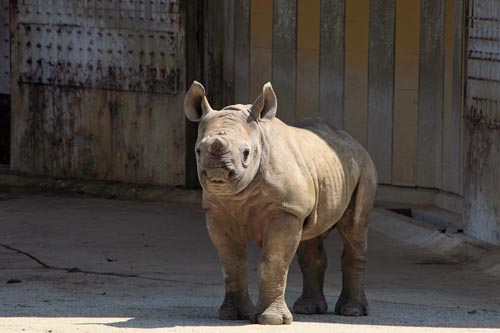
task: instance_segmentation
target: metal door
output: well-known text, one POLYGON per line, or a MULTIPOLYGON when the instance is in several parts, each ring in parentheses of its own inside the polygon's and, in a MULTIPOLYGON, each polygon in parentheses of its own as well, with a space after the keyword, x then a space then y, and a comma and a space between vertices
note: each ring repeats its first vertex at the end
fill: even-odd
POLYGON ((185 41, 184 12, 177 0, 20 0, 13 3, 11 28, 13 39, 12 57, 13 61, 12 72, 12 169, 23 172, 61 177, 80 177, 143 183, 179 185, 184 184, 184 121, 182 106, 185 84, 185 41))

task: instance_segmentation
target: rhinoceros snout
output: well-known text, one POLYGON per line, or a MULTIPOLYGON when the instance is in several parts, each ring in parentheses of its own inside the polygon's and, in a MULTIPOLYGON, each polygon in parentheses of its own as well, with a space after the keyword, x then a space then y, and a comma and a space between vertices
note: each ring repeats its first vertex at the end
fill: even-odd
POLYGON ((203 178, 210 182, 215 183, 224 183, 232 181, 236 178, 236 172, 234 166, 228 166, 219 167, 215 168, 205 168, 201 170, 201 174, 203 178))

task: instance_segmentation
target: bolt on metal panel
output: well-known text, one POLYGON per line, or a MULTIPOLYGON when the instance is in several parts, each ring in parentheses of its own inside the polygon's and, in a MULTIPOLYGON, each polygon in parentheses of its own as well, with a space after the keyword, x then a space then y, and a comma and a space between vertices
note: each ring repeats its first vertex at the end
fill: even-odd
POLYGON ((177 94, 178 44, 178 5, 176 1, 158 0, 143 1, 117 0, 25 0, 17 9, 20 13, 17 28, 17 46, 20 52, 20 74, 19 81, 23 83, 34 83, 61 86, 69 86, 128 91, 177 94))
POLYGON ((183 97, 180 93, 186 85, 184 8, 179 8, 179 0, 18 0, 11 9, 12 57, 16 59, 12 64, 12 108, 11 169, 22 172, 59 177, 75 177, 154 184, 184 185, 184 115, 178 111, 182 107, 183 97))

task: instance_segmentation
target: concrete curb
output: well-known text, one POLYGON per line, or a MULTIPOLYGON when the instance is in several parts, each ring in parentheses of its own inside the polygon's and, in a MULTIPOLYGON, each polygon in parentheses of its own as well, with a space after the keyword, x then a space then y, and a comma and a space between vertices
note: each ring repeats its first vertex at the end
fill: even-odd
POLYGON ((500 276, 500 247, 481 242, 473 239, 461 233, 450 233, 442 232, 434 226, 423 223, 419 221, 381 208, 377 208, 372 212, 371 219, 370 228, 399 240, 404 243, 428 250, 434 254, 447 257, 454 261, 467 263, 487 273, 500 276))
POLYGON ((69 195, 79 195, 115 199, 162 201, 168 202, 191 203, 201 203, 202 194, 201 190, 192 190, 170 186, 144 185, 105 181, 101 181, 78 179, 62 179, 22 175, 5 172, 0 172, 0 187, 7 189, 11 192, 54 193, 69 195))

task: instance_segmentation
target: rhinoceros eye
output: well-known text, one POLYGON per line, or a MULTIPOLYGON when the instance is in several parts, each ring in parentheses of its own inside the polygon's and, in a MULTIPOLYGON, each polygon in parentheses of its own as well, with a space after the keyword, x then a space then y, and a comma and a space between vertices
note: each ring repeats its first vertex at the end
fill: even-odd
POLYGON ((196 150, 196 154, 199 155, 201 151, 200 152, 200 148, 197 148, 196 150))
POLYGON ((249 157, 250 151, 249 149, 245 149, 243 152, 243 157, 244 161, 247 161, 248 157, 249 157))

